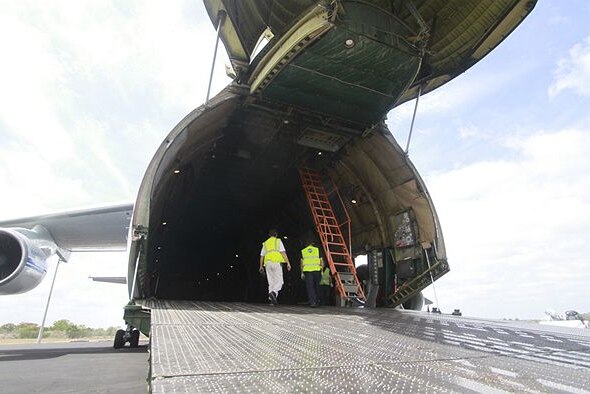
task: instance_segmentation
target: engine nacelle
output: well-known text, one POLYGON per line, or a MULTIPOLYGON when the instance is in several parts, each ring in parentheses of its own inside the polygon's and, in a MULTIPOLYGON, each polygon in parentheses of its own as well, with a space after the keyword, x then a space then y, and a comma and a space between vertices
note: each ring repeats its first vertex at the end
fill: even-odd
POLYGON ((38 241, 30 239, 25 235, 14 229, 6 229, 0 228, 0 295, 18 294, 26 292, 36 287, 43 279, 47 271, 47 256, 38 245, 38 241))

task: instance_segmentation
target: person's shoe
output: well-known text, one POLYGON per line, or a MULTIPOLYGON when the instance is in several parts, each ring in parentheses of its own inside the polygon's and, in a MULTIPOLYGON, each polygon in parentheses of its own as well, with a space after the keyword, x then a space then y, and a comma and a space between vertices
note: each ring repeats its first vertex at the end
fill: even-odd
POLYGON ((275 292, 270 292, 269 294, 269 298, 271 302, 273 305, 277 305, 278 304, 276 294, 275 292))

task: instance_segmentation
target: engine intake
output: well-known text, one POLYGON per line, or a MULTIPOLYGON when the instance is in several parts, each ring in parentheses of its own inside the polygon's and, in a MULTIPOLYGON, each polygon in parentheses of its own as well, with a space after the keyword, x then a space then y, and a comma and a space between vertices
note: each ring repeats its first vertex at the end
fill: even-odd
POLYGON ((0 295, 4 295, 24 293, 36 287, 43 279, 47 271, 46 255, 36 243, 36 241, 30 239, 26 236, 13 229, 4 229, 0 228, 0 295))

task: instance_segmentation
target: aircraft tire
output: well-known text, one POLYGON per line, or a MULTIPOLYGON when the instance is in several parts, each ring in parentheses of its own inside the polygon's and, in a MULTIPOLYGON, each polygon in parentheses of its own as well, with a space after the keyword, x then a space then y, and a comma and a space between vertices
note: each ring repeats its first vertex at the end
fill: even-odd
POLYGON ((130 343, 130 347, 133 348, 137 348, 139 344, 139 340, 140 334, 139 330, 133 330, 131 333, 130 343))
POLYGON ((124 337, 125 331, 121 329, 120 329, 116 332, 113 346, 116 350, 117 349, 124 347, 125 343, 124 337))

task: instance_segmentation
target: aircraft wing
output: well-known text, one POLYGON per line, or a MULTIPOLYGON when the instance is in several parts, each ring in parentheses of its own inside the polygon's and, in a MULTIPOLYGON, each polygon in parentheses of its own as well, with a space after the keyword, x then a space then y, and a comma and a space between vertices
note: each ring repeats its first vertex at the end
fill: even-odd
POLYGON ((125 277, 100 277, 90 276, 89 278, 96 282, 114 283, 119 284, 127 284, 127 278, 125 277))
POLYGON ((133 209, 133 204, 122 204, 106 207, 68 211, 59 213, 2 221, 0 221, 0 228, 24 228, 31 229, 35 226, 41 225, 48 231, 57 245, 61 248, 73 251, 88 251, 94 249, 125 249, 127 244, 127 235, 133 209))

